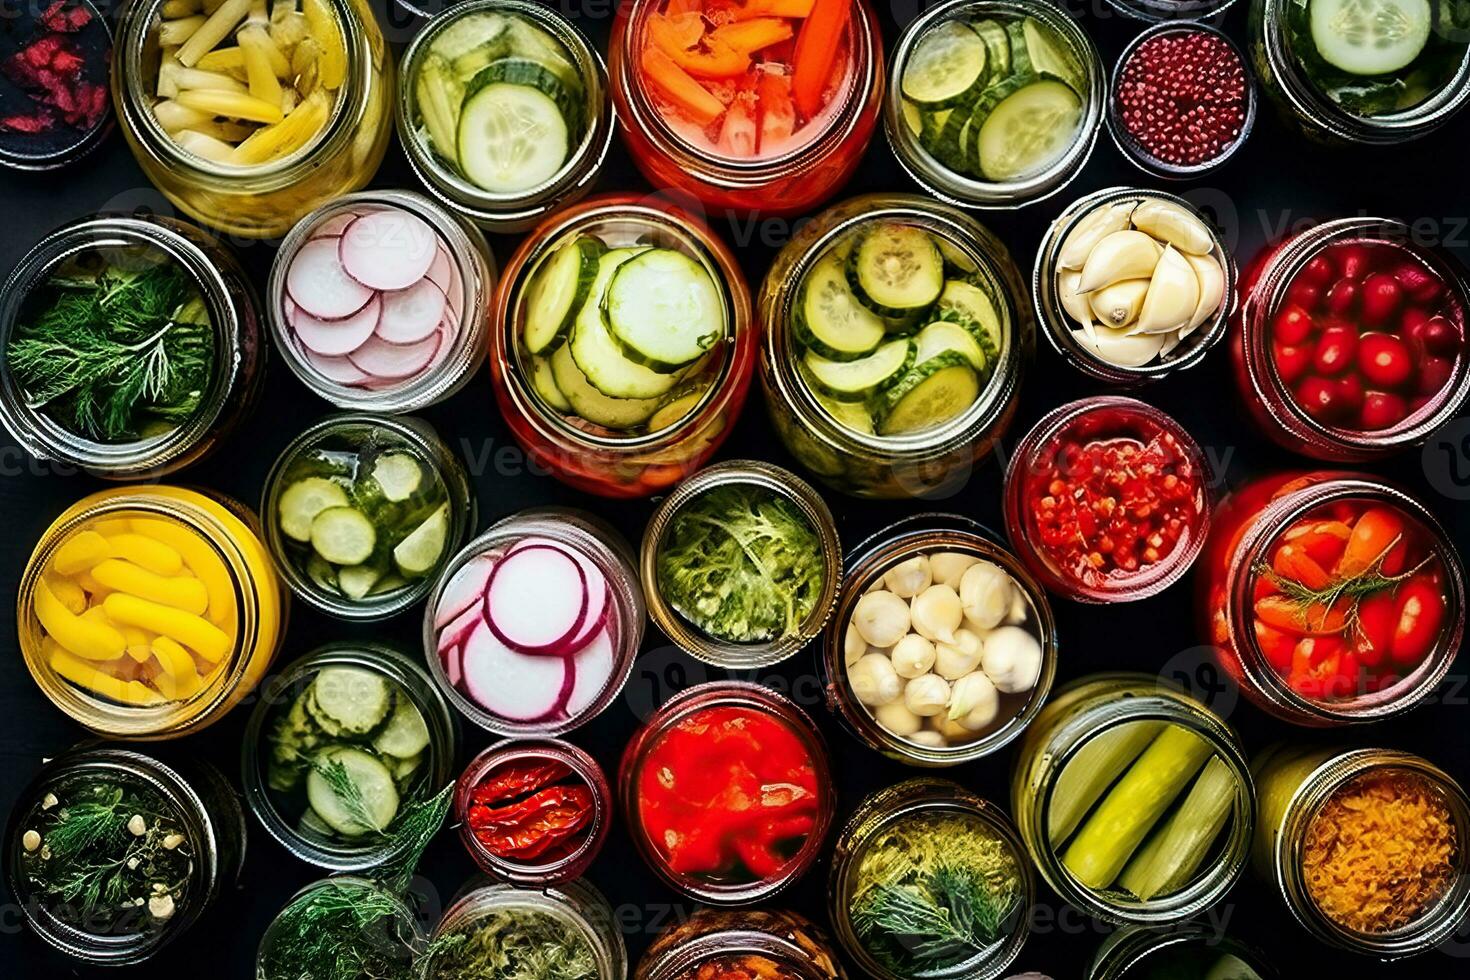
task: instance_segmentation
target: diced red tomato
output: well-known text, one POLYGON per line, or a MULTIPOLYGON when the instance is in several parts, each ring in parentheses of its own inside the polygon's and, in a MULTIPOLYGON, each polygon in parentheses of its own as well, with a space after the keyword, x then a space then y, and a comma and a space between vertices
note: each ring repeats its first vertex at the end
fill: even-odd
POLYGON ((1391 591, 1385 590, 1366 597, 1359 602, 1357 610, 1357 625, 1354 648, 1361 662, 1369 668, 1376 668, 1382 665, 1388 656, 1397 620, 1395 597, 1391 591))

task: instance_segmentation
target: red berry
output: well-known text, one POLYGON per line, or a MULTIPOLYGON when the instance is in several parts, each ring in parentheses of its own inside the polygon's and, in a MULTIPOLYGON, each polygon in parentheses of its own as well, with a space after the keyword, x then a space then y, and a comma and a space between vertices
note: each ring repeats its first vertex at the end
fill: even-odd
POLYGON ((1433 396, 1425 395, 1418 395, 1410 400, 1409 407, 1411 412, 1417 412, 1424 407, 1433 401, 1433 396))
POLYGON ((1426 350, 1433 354, 1442 355, 1451 355, 1458 351, 1461 344, 1461 338, 1457 329, 1444 316, 1434 316, 1426 321, 1421 329, 1420 336, 1426 350))
POLYGON ((1391 427, 1405 418, 1409 411, 1408 405, 1403 398, 1395 394, 1377 391, 1367 391, 1364 396, 1364 401, 1359 416, 1362 427, 1366 430, 1377 430, 1391 427))
POLYGON ((1335 275, 1335 270, 1332 259, 1325 254, 1319 253, 1307 262, 1298 274, 1297 278, 1320 288, 1325 288, 1328 283, 1335 275))
POLYGON ((1342 404, 1339 397, 1337 385, 1331 380, 1318 377, 1307 377, 1296 390, 1296 396, 1300 405, 1311 417, 1323 422, 1333 421, 1342 415, 1342 404))
POLYGON ((1443 286, 1438 278, 1417 262, 1403 262, 1395 269, 1393 275, 1412 299, 1421 304, 1430 302, 1439 296, 1443 286))
POLYGON ((1368 248, 1360 243, 1340 246, 1336 249, 1340 276, 1347 279, 1361 279, 1368 271, 1370 264, 1370 256, 1368 248))
POLYGON ((1319 337, 1313 355, 1314 367, 1318 373, 1329 376, 1339 374, 1351 365, 1357 352, 1358 340, 1356 332, 1350 328, 1332 327, 1323 331, 1319 337))
POLYGON ((1274 323, 1274 336, 1277 341, 1286 345, 1298 345, 1307 340, 1313 330, 1312 317, 1300 305, 1288 304, 1277 313, 1274 323))
POLYGON ((1349 373, 1336 381, 1337 397, 1345 414, 1351 414, 1357 412, 1362 406, 1364 395, 1363 383, 1357 374, 1349 373))
POLYGON ((1407 344, 1396 336, 1384 333, 1369 332, 1361 336, 1357 356, 1359 369, 1368 382, 1379 388, 1396 388, 1408 381, 1413 372, 1413 358, 1407 344))
POLYGON ((1423 308, 1416 306, 1410 306, 1404 309, 1399 322, 1399 333, 1409 339, 1422 342, 1422 329, 1431 317, 1423 308))
POLYGON ((1288 289, 1286 295, 1287 302, 1294 304, 1308 311, 1315 309, 1322 299, 1322 287, 1316 284, 1304 280, 1299 276, 1288 289))
POLYGON ((1311 351, 1308 347, 1278 344, 1273 344, 1273 357, 1279 375, 1285 384, 1292 385, 1306 373, 1311 361, 1311 351))
POLYGON ((1343 278, 1334 283, 1327 293, 1325 301, 1326 309, 1336 315, 1347 315, 1351 313, 1356 305, 1359 297, 1359 285, 1351 279, 1343 278))
POLYGON ((1386 324, 1398 311, 1402 305, 1405 293, 1396 278, 1385 273, 1378 273, 1368 277, 1362 288, 1362 315, 1365 326, 1376 327, 1386 324))
POLYGON ((1419 361, 1416 383, 1417 392, 1423 396, 1431 396, 1437 394, 1449 384, 1453 373, 1454 363, 1451 358, 1435 356, 1426 356, 1419 361))

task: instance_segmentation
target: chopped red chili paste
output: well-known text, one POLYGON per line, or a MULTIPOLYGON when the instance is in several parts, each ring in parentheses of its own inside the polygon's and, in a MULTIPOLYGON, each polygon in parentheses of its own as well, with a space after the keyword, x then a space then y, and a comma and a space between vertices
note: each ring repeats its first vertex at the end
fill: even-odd
POLYGON ((67 128, 84 134, 99 125, 107 113, 108 93, 105 82, 109 47, 107 30, 88 7, 66 0, 56 0, 33 18, 19 17, 7 22, 0 31, 0 73, 9 84, 0 88, 0 134, 40 135, 67 128))

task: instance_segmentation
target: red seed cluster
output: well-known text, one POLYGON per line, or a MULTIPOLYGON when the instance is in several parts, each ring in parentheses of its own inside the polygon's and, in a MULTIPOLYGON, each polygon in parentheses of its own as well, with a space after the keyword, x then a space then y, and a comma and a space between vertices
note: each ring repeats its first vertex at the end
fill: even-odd
POLYGON ((55 0, 36 17, 35 32, 18 50, 0 62, 0 73, 26 95, 24 108, 0 104, 0 133, 38 134, 48 132, 63 124, 86 132, 96 126, 106 112, 107 88, 101 81, 87 78, 86 60, 75 36, 90 25, 94 17, 86 7, 67 6, 67 0, 55 0))
POLYGON ((1116 95, 1123 125, 1145 152, 1157 159, 1178 166, 1197 166, 1218 158, 1238 140, 1246 119, 1248 86, 1245 65, 1230 43, 1214 34, 1197 30, 1163 33, 1147 39, 1134 50, 1123 67, 1116 95))

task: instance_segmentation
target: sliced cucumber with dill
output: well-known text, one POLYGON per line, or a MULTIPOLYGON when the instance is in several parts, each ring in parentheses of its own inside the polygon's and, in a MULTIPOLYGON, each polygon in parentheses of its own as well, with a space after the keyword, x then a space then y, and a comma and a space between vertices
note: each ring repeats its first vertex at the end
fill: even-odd
POLYGON ((648 431, 653 432, 667 428, 683 420, 703 399, 709 387, 707 383, 692 383, 669 394, 658 409, 648 421, 648 431))
POLYGON ((335 665, 322 668, 315 676, 311 684, 311 700, 307 705, 315 718, 335 735, 364 735, 374 730, 387 718, 394 703, 394 689, 387 679, 377 672, 356 667, 335 665))
POLYGON ((850 288, 860 302, 881 317, 907 317, 932 305, 940 296, 944 280, 944 265, 942 256, 929 233, 914 226, 882 220, 862 230, 848 258, 846 271, 850 288))
POLYGON ((897 381, 909 367, 915 356, 914 345, 906 338, 883 343, 873 354, 859 360, 842 362, 825 359, 810 351, 806 353, 803 364, 816 386, 827 395, 839 401, 860 401, 873 393, 897 381))
POLYGON ((534 355, 547 353, 565 340, 578 311, 587 299, 597 274, 599 258, 605 249, 601 242, 589 236, 579 236, 555 250, 540 266, 527 287, 524 302, 526 313, 522 338, 528 352, 534 355))
POLYGON ((921 363, 916 363, 896 384, 875 396, 871 404, 878 434, 889 436, 901 435, 929 428, 946 422, 963 413, 974 403, 980 392, 980 376, 963 354, 953 351, 945 351, 921 363))
POLYGON ((984 85, 987 77, 987 47, 977 33, 963 21, 950 20, 927 31, 915 46, 905 66, 900 83, 902 94, 908 99, 926 108, 941 108, 961 103, 984 85))
POLYGON ((287 486, 278 499, 277 508, 281 533, 296 541, 306 542, 311 540, 312 523, 321 512, 330 508, 347 506, 350 502, 346 490, 332 480, 322 477, 306 477, 287 486))
POLYGON ((353 747, 336 747, 319 753, 307 778, 306 791, 310 807, 337 833, 348 838, 386 830, 399 811, 400 799, 392 772, 372 754, 353 747))
POLYGON ((610 334, 628 358, 658 371, 673 371, 699 358, 718 341, 724 330, 724 306, 721 292, 705 267, 687 255, 665 248, 653 248, 617 266, 608 285, 602 304, 610 334))
POLYGON ((416 706, 406 697, 400 696, 387 723, 373 740, 373 748, 380 753, 400 759, 412 759, 418 757, 429 745, 430 733, 422 715, 416 706))

